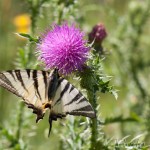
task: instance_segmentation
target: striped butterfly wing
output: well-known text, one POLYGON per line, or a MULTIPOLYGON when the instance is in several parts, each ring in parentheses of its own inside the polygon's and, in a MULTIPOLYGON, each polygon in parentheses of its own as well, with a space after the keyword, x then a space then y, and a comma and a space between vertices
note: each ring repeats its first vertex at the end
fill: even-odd
POLYGON ((67 114, 80 116, 80 115, 92 118, 96 117, 95 113, 92 107, 85 97, 83 96, 79 90, 78 90, 71 84, 65 79, 59 76, 58 71, 57 69, 54 69, 51 73, 43 71, 31 70, 27 69, 29 70, 14 70, 2 72, 0 72, 0 86, 1 86, 18 96, 22 98, 29 108, 33 109, 33 113, 37 114, 37 118, 36 121, 37 123, 39 119, 43 119, 46 109, 50 108, 49 122, 50 126, 49 135, 52 127, 52 121, 66 116, 67 114))
POLYGON ((95 118, 96 116, 94 111, 91 105, 88 101, 82 94, 82 93, 71 84, 65 79, 64 78, 60 78, 58 82, 58 87, 56 91, 56 93, 52 103, 52 113, 53 113, 59 118, 60 116, 60 118, 67 115, 67 114, 81 116, 79 115, 84 116, 92 118, 95 118))
POLYGON ((48 103, 47 89, 47 84, 48 80, 47 80, 49 73, 44 71, 31 70, 27 69, 29 70, 14 70, 3 72, 0 73, 0 86, 1 86, 18 96, 21 97, 28 106, 28 107, 33 109, 33 113, 37 114, 37 120, 36 120, 38 123, 38 120, 43 118, 45 111, 45 109, 43 109, 43 103, 44 105, 47 101, 48 103))

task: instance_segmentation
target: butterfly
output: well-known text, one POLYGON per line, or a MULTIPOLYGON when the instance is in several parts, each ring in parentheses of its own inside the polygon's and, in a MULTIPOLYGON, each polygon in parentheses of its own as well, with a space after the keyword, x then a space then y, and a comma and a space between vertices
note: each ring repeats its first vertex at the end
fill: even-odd
POLYGON ((48 110, 50 111, 49 116, 49 126, 50 124, 49 132, 49 136, 52 128, 52 121, 56 121, 59 118, 63 119, 62 118, 69 114, 69 115, 82 116, 93 118, 97 117, 96 116, 95 112, 91 105, 88 101, 82 94, 79 90, 69 83, 69 81, 59 75, 58 70, 59 69, 53 69, 51 72, 39 70, 33 70, 28 69, 24 70, 12 70, 1 72, 0 73, 0 86, 4 87, 6 89, 19 97, 21 97, 25 103, 28 107, 29 108, 33 110, 33 113, 37 115, 36 122, 37 123, 41 118, 42 120, 44 116, 46 111, 48 110))

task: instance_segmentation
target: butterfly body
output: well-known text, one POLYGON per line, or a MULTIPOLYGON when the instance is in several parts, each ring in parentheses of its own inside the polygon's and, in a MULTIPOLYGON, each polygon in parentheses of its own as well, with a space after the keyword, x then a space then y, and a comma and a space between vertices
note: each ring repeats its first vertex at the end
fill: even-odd
POLYGON ((84 116, 92 118, 96 117, 94 111, 92 107, 85 97, 82 94, 79 90, 78 90, 64 78, 60 76, 59 77, 58 71, 59 70, 55 69, 50 72, 38 70, 33 70, 28 69, 24 70, 13 70, 2 72, 0 72, 0 85, 9 91, 22 98, 27 106, 37 115, 36 122, 37 122, 44 117, 46 111, 48 110, 50 111, 49 118, 50 130, 48 131, 51 131, 52 125, 52 120, 56 121, 58 117, 59 118, 62 118, 69 114, 72 115, 81 116, 79 115, 84 116))

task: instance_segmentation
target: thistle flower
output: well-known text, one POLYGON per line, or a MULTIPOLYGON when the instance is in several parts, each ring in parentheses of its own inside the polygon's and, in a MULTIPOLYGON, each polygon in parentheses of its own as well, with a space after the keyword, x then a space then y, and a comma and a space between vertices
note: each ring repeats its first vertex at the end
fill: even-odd
POLYGON ((107 34, 105 27, 102 23, 98 23, 100 24, 95 25, 92 30, 89 34, 89 42, 93 42, 93 46, 97 53, 98 52, 100 55, 105 53, 104 52, 102 45, 103 40, 106 38, 107 34))
POLYGON ((105 27, 102 23, 98 23, 100 24, 95 25, 92 30, 89 34, 89 40, 91 43, 94 39, 95 41, 93 42, 97 43, 100 43, 100 45, 105 38, 106 38, 107 34, 105 27))
POLYGON ((61 73, 65 75, 66 75, 73 72, 74 71, 78 70, 82 70, 82 68, 85 63, 86 62, 89 49, 90 48, 86 47, 86 43, 87 41, 83 39, 84 37, 84 33, 79 30, 81 29, 76 28, 75 25, 68 26, 67 23, 65 23, 61 25, 53 25, 53 26, 52 30, 47 31, 41 38, 41 40, 39 44, 37 46, 38 50, 40 53, 40 57, 39 57, 45 64, 47 69, 57 68, 59 71, 61 73))

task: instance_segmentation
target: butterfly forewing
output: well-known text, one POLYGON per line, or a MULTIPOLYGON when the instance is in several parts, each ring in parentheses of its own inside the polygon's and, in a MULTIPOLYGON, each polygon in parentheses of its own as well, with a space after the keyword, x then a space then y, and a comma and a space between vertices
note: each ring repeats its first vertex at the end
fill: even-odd
POLYGON ((23 99, 24 99, 27 104, 32 104, 36 107, 37 104, 37 107, 41 107, 40 105, 48 101, 47 94, 47 78, 49 73, 44 71, 30 70, 13 70, 11 71, 1 72, 0 75, 0 85, 10 91, 23 99))
POLYGON ((59 82, 58 86, 54 99, 52 103, 52 110, 57 114, 67 115, 67 114, 80 116, 80 115, 88 117, 93 118, 95 117, 95 113, 92 107, 85 97, 81 94, 81 92, 77 89, 65 79, 64 78, 60 78, 58 84, 59 82))

